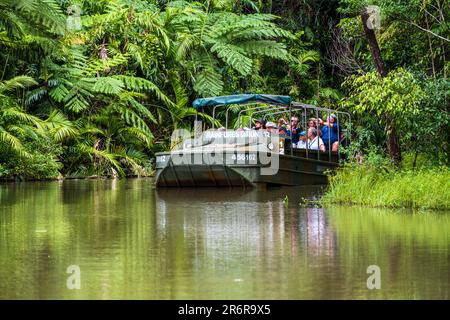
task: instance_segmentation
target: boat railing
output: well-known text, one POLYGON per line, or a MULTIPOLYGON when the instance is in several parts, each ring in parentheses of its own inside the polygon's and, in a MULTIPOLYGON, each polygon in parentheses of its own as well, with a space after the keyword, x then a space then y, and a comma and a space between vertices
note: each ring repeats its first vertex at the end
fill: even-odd
MULTIPOLYGON (((351 130, 351 115, 347 112, 340 111, 328 108, 319 107, 301 103, 292 103, 292 108, 285 106, 280 106, 268 105, 246 108, 239 111, 238 116, 238 127, 240 127, 242 123, 241 118, 243 112, 254 111, 250 114, 249 127, 251 127, 253 122, 253 117, 258 114, 265 114, 263 119, 279 114, 283 114, 290 113, 289 118, 292 118, 292 109, 301 109, 301 127, 307 129, 308 118, 308 113, 318 119, 320 118, 318 113, 326 112, 328 118, 332 114, 336 114, 337 130, 337 135, 341 141, 341 134, 344 132, 348 133, 351 130), (339 119, 339 115, 343 116, 349 120, 349 129, 343 132, 341 128, 341 123, 339 119), (280 108, 285 109, 280 111, 280 108)), ((329 138, 327 147, 328 153, 328 161, 332 162, 332 146, 329 138)), ((322 152, 315 152, 313 153, 319 161, 322 152)), ((341 156, 340 152, 340 148, 338 148, 337 155, 339 161, 341 156)), ((309 148, 306 148, 306 158, 309 158, 309 148)), ((293 147, 290 148, 291 156, 293 153, 293 147)), ((318 148, 319 150, 319 139, 317 139, 318 148)), ((350 142, 351 136, 348 134, 348 138, 350 142)), ((291 133, 290 139, 292 142, 292 131, 291 133)))
MULTIPOLYGON (((243 112, 254 111, 256 111, 250 115, 249 127, 252 127, 252 124, 253 114, 263 111, 277 110, 281 107, 284 108, 281 106, 276 107, 272 105, 265 105, 263 106, 259 106, 251 108, 245 109, 240 110, 238 116, 238 127, 242 126, 241 125, 241 117, 243 112)), ((284 107, 285 108, 287 109, 289 107, 284 107)))
MULTIPOLYGON (((243 104, 227 105, 228 106, 225 112, 225 130, 228 130, 229 124, 229 114, 231 109, 239 109, 237 121, 238 128, 242 127, 242 118, 245 112, 250 112, 249 126, 251 129, 253 122, 253 118, 258 114, 264 114, 264 119, 279 114, 289 114, 289 119, 291 119, 293 114, 299 117, 301 127, 307 130, 308 126, 308 119, 312 117, 316 119, 320 119, 320 114, 326 113, 327 118, 332 114, 336 115, 337 131, 338 140, 341 141, 341 134, 345 133, 346 134, 345 138, 348 139, 348 143, 351 143, 351 117, 350 113, 323 107, 319 107, 303 103, 293 102, 289 105, 285 104, 252 102, 243 104), (346 122, 348 118, 348 126, 346 130, 343 130, 342 123, 346 122), (300 115, 298 110, 302 110, 300 115)), ((311 152, 307 146, 306 150, 306 158, 310 158, 310 155, 320 161, 322 152, 311 152)), ((212 116, 213 120, 212 124, 212 128, 215 129, 216 109, 225 106, 224 104, 220 104, 213 107, 212 116)), ((328 150, 328 161, 331 161, 333 152, 330 139, 328 139, 327 152, 328 150)), ((341 146, 339 146, 337 153, 337 158, 339 162, 341 158, 341 146)), ((291 143, 290 154, 293 155, 293 148, 291 143)), ((292 142, 292 130, 289 137, 292 142)), ((317 139, 318 147, 319 149, 319 139, 317 139)))

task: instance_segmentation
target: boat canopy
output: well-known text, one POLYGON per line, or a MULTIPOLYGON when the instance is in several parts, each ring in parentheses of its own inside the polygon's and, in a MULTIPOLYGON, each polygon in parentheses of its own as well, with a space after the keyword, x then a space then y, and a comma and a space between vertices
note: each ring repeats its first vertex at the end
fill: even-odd
POLYGON ((238 95, 234 95, 203 98, 196 99, 193 103, 193 107, 197 110, 203 107, 212 107, 222 105, 240 104, 258 102, 271 104, 286 105, 290 105, 292 101, 290 96, 285 96, 275 95, 259 94, 242 94, 238 95))

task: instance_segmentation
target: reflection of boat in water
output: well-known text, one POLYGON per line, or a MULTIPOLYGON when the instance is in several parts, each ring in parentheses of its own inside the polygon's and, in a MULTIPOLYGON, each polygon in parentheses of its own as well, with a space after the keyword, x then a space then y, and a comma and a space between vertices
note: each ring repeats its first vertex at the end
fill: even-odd
POLYGON ((253 202, 280 201, 286 197, 295 203, 300 202, 300 196, 307 199, 316 200, 322 192, 322 186, 308 185, 310 186, 297 186, 293 188, 287 187, 281 187, 269 188, 269 192, 260 192, 253 188, 227 188, 217 192, 210 188, 160 188, 155 191, 158 199, 178 205, 182 205, 186 204, 186 198, 191 203, 218 203, 229 202, 230 200, 249 203, 253 202))
POLYGON ((280 256, 302 257, 323 258, 328 259, 335 256, 335 235, 322 208, 298 208, 296 201, 300 196, 310 198, 318 197, 318 186, 307 186, 303 187, 281 187, 262 192, 254 188, 235 188, 225 189, 218 192, 210 188, 165 188, 157 190, 155 201, 156 206, 155 217, 158 237, 163 240, 178 232, 174 228, 182 229, 186 243, 196 243, 196 250, 200 250, 216 261, 230 260, 238 254, 257 256, 264 256, 275 263, 280 256), (291 205, 286 205, 284 198, 288 195, 291 205))
MULTIPOLYGON (((281 136, 276 132, 249 130, 234 131, 223 128, 218 130, 212 129, 196 135, 196 139, 185 139, 178 149, 168 152, 156 153, 156 187, 228 187, 241 186, 322 185, 327 183, 326 171, 336 168, 339 164, 340 156, 339 152, 332 152, 330 144, 327 151, 294 148, 291 143, 293 136, 281 136)), ((228 106, 226 113, 226 126, 228 126, 228 115, 229 109, 238 105, 239 109, 238 126, 241 122, 242 112, 252 112, 252 116, 258 113, 263 113, 267 116, 273 116, 277 114, 295 114, 302 119, 303 128, 306 128, 307 118, 312 115, 319 118, 319 112, 332 113, 350 118, 348 114, 332 110, 299 103, 292 102, 290 97, 265 95, 238 95, 203 99, 198 99, 193 103, 196 110, 206 107, 213 107, 213 123, 215 123, 215 112, 216 108, 228 106)))

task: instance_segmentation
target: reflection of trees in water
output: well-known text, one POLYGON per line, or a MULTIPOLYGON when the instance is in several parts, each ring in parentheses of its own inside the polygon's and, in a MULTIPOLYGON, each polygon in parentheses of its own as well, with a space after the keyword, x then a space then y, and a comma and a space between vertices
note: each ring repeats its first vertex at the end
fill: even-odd
POLYGON ((218 261, 236 258, 240 255, 249 256, 266 256, 271 257, 291 255, 296 257, 303 250, 307 250, 308 255, 317 255, 334 256, 336 251, 336 241, 334 232, 329 228, 324 211, 320 208, 307 208, 306 213, 302 209, 286 207, 281 199, 274 201, 257 202, 223 201, 219 203, 200 203, 191 199, 173 204, 157 197, 156 223, 160 237, 165 239, 170 231, 167 226, 174 221, 168 223, 168 219, 176 219, 178 223, 182 224, 183 234, 186 239, 187 243, 194 243, 197 251, 200 247, 203 253, 208 254, 210 258, 218 261))
POLYGON ((249 193, 221 190, 204 193, 182 191, 158 196, 146 180, 98 180, 27 184, 0 188, 0 292, 0 298, 148 298, 152 299, 199 298, 370 298, 365 286, 366 269, 369 264, 380 264, 385 281, 382 292, 396 292, 395 297, 442 297, 448 297, 448 264, 450 217, 444 214, 411 215, 364 209, 334 209, 298 208, 292 194, 289 207, 283 205, 284 192, 249 193), (69 292, 65 287, 67 265, 79 263, 82 271, 82 291, 69 292), (234 279, 244 279, 236 284, 234 279))
POLYGON ((316 282, 326 273, 332 272, 331 268, 336 250, 334 231, 330 229, 323 210, 299 208, 295 205, 285 206, 281 197, 263 201, 242 201, 232 198, 220 201, 203 201, 193 198, 178 199, 156 196, 155 222, 157 238, 161 245, 162 254, 167 254, 166 273, 176 290, 194 290, 207 287, 207 281, 215 281, 210 285, 218 291, 230 289, 235 278, 245 279, 240 286, 258 297, 288 298, 302 296, 299 292, 316 282), (180 288, 180 282, 170 275, 176 272, 181 272, 191 278, 192 289, 180 288), (179 258, 180 253, 184 259, 179 258))
POLYGON ((336 243, 335 234, 329 226, 327 220, 326 215, 323 208, 307 208, 306 211, 305 229, 306 233, 306 241, 308 254, 316 256, 324 255, 325 256, 334 256, 336 253, 336 243))
POLYGON ((32 182, 8 186, 1 191, 2 195, 0 222, 0 246, 0 298, 90 298, 115 298, 122 297, 138 283, 147 283, 152 281, 157 262, 150 259, 148 254, 152 241, 154 199, 149 187, 144 180, 93 180, 54 182, 32 182), (82 275, 82 290, 66 290, 65 283, 67 278, 66 267, 73 264, 80 264, 82 275))
MULTIPOLYGON (((12 259, 4 259, 3 276, 22 263, 22 270, 8 284, 4 283, 5 292, 21 292, 15 285, 24 286, 20 297, 54 297, 59 294, 63 297, 86 297, 86 292, 95 292, 94 297, 111 298, 123 297, 138 288, 141 293, 133 293, 132 297, 160 298, 207 297, 203 290, 227 290, 234 279, 245 278, 244 284, 250 292, 267 292, 268 286, 279 284, 289 286, 294 283, 286 280, 292 277, 312 277, 304 270, 298 274, 305 246, 301 224, 306 226, 304 212, 292 204, 288 209, 283 203, 284 193, 229 192, 220 190, 204 194, 190 193, 185 190, 158 197, 145 180, 87 180, 29 185, 25 188, 9 189, 7 194, 3 189, 3 199, 9 203, 8 213, 1 216, 3 231, 15 229, 17 233, 5 235, 9 242, 0 244, 2 259, 12 252, 17 256, 12 259), (66 278, 65 270, 68 265, 79 263, 83 273, 82 292, 65 292, 64 282, 66 278), (251 278, 260 280, 268 277, 270 281, 255 284, 247 281, 251 278), (35 229, 45 229, 49 232, 34 234, 35 229), (40 293, 32 291, 42 286, 40 293)), ((297 292, 298 288, 293 285, 285 289, 297 292)))
POLYGON ((58 200, 59 184, 46 182, 8 184, 1 186, 0 197, 0 288, 0 298, 20 298, 33 296, 37 298, 46 297, 55 287, 51 280, 58 274, 58 267, 60 267, 60 260, 56 253, 70 243, 69 235, 71 231, 70 225, 62 212, 63 208, 58 200))

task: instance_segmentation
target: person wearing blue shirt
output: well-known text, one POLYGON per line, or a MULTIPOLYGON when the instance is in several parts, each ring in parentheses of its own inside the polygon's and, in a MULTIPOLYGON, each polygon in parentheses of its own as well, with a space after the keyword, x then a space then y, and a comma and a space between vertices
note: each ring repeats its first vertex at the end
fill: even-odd
POLYGON ((297 147, 296 146, 299 140, 299 133, 302 131, 298 128, 298 124, 299 120, 297 116, 292 116, 291 121, 289 126, 288 124, 288 128, 286 131, 286 136, 291 137, 291 132, 292 134, 292 140, 291 140, 293 147, 297 147))
POLYGON ((332 114, 330 116, 326 118, 326 121, 319 119, 319 122, 322 126, 320 130, 321 130, 322 135, 322 139, 327 149, 331 146, 331 150, 337 152, 339 147, 338 126, 336 115, 332 114))

